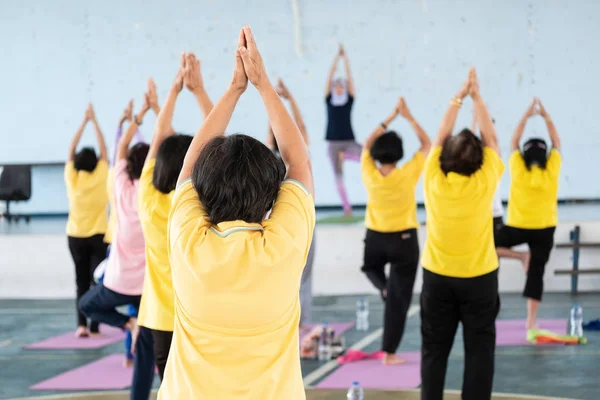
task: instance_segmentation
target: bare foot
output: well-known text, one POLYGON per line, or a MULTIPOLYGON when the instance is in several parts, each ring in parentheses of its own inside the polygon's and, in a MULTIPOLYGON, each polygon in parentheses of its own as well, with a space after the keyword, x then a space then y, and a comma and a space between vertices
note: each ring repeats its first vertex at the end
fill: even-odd
POLYGON ((531 255, 528 251, 521 256, 521 262, 522 262, 525 273, 527 274, 528 272, 531 256, 531 255))
POLYGON ((385 365, 396 365, 405 363, 406 361, 395 354, 385 353, 384 357, 381 362, 385 365))
POLYGON ((135 354, 135 352, 137 341, 139 334, 139 327, 137 323, 137 318, 133 317, 132 316, 126 324, 125 323, 124 329, 130 330, 132 339, 131 348, 131 355, 135 354))
POLYGON ((75 333, 75 337, 80 338, 85 338, 89 336, 87 329, 87 327, 83 326, 79 326, 76 331, 75 333))
POLYGON ((128 358, 126 357, 123 361, 123 367, 126 368, 132 368, 134 364, 134 360, 132 358, 128 358))

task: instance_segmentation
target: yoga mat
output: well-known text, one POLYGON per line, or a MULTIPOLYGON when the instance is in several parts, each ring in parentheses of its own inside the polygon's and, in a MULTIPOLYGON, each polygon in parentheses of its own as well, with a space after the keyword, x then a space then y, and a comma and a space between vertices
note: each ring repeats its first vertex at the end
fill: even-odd
POLYGON ((31 386, 29 390, 118 390, 128 388, 131 384, 133 373, 133 368, 124 368, 122 364, 124 358, 124 354, 114 354, 105 357, 83 366, 69 371, 31 386))
MULTIPOLYGON (((354 327, 355 323, 353 322, 329 322, 328 325, 329 327, 334 329, 337 337, 354 327)), ((302 341, 308 334, 311 331, 317 326, 321 326, 323 324, 321 323, 306 324, 307 332, 303 334, 301 333, 300 341, 302 341)))
MULTIPOLYGON (((496 323, 496 342, 497 346, 520 346, 533 345, 532 343, 528 342, 526 338, 527 337, 526 320, 497 320, 496 323)), ((565 334, 567 327, 567 319, 539 319, 538 324, 539 328, 551 331, 560 334, 565 334)), ((565 346, 562 344, 550 343, 552 344, 544 344, 545 346, 550 345, 558 345, 565 346)))
POLYGON ((125 336, 124 332, 120 329, 105 325, 101 325, 100 328, 101 336, 97 337, 91 337, 79 338, 75 337, 74 332, 68 332, 64 334, 46 339, 42 341, 25 346, 25 349, 29 350, 66 349, 97 349, 124 340, 125 336))
POLYGON ((421 384, 420 369, 420 352, 405 352, 398 355, 407 361, 403 364, 387 366, 382 364, 382 360, 366 360, 343 365, 336 370, 319 383, 316 387, 322 389, 346 389, 350 387, 354 381, 358 381, 363 388, 372 389, 412 389, 416 388, 421 384))

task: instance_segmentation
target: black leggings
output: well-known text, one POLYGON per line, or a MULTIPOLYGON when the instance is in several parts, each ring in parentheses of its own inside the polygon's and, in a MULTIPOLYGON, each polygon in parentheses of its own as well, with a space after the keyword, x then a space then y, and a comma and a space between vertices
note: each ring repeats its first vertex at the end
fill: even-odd
POLYGON ((365 239, 364 262, 362 270, 381 293, 385 289, 387 293, 385 298, 384 329, 382 344, 382 351, 389 353, 395 353, 401 341, 404 332, 407 313, 410 305, 413 292, 413 288, 418 266, 419 254, 419 247, 416 229, 410 229, 401 232, 385 233, 367 230, 365 239), (389 278, 385 274, 385 267, 387 263, 391 263, 389 278))
POLYGON ((531 255, 523 296, 535 300, 541 301, 543 292, 543 279, 546 265, 549 259, 550 254, 554 244, 554 237, 555 227, 540 229, 524 229, 504 225, 496 237, 496 247, 510 248, 522 244, 527 243, 529 247, 531 255))
MULTIPOLYGON (((75 265, 76 285, 77 290, 76 295, 76 302, 78 326, 87 326, 87 321, 85 316, 79 309, 77 305, 80 299, 94 284, 93 274, 98 265, 106 258, 107 249, 108 245, 103 241, 104 235, 100 234, 85 238, 79 238, 68 236, 68 246, 75 265)), ((91 320, 90 329, 93 333, 98 332, 98 323, 91 320)))
POLYGON ((151 329, 153 339, 154 353, 155 360, 158 371, 161 381, 163 380, 165 368, 167 363, 171 345, 173 335, 173 331, 165 331, 151 329))

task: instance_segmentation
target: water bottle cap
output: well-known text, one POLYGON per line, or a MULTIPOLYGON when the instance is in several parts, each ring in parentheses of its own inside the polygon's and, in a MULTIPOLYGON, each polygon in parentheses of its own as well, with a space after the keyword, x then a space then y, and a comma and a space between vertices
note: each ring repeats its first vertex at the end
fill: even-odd
POLYGON ((358 381, 355 381, 351 384, 354 386, 359 386, 360 385, 358 381))
POLYGON ((322 324, 323 327, 327 327, 328 326, 328 322, 327 324, 326 322, 322 324))

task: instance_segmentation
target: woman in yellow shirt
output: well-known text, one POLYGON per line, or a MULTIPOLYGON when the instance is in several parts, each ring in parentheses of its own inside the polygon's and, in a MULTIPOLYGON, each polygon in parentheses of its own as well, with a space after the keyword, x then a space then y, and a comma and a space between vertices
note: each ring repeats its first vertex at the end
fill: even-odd
POLYGON ((240 33, 232 82, 203 123, 188 150, 173 198, 168 228, 169 254, 173 276, 175 318, 173 338, 164 377, 158 399, 303 400, 305 396, 300 365, 298 324, 300 316, 299 293, 300 280, 309 250, 315 221, 311 164, 303 137, 269 80, 250 28, 246 26, 240 33), (248 79, 256 87, 262 99, 281 154, 282 162, 263 144, 250 136, 239 134, 223 136, 238 101, 246 89, 248 79))
MULTIPOLYGON (((91 103, 86 111, 84 120, 77 131, 71 142, 64 174, 67 196, 69 203, 69 213, 66 230, 68 237, 68 244, 75 266, 77 294, 77 304, 79 300, 90 288, 94 282, 93 275, 96 268, 106 257, 107 245, 102 241, 107 228, 107 214, 106 209, 108 202, 106 183, 108 171, 107 152, 103 135, 95 116, 91 103), (76 153, 77 146, 88 122, 93 122, 100 152, 99 158, 93 148, 86 147, 76 153)), ((76 337, 86 337, 89 333, 94 334, 99 334, 98 323, 92 320, 88 334, 86 316, 77 309, 78 325, 76 332, 76 337)))
POLYGON ((417 232, 418 224, 416 213, 415 189, 424 167, 425 159, 432 145, 427 134, 414 118, 407 106, 405 100, 401 97, 393 111, 371 134, 365 142, 361 158, 362 179, 367 191, 367 208, 365 220, 366 231, 363 271, 376 288, 380 291, 385 302, 384 327, 382 349, 385 353, 383 364, 398 364, 404 361, 395 355, 404 333, 406 317, 411 301, 419 259, 419 248, 417 232), (411 159, 398 169, 397 164, 404 156, 403 141, 396 132, 387 130, 390 123, 394 121, 399 115, 403 116, 415 130, 421 146, 411 159), (385 266, 390 263, 389 279, 385 273, 385 266))
POLYGON ((422 387, 421 400, 442 400, 448 358, 459 323, 463 326, 465 362, 462 398, 468 400, 490 400, 491 396, 494 370, 495 344, 495 322, 500 306, 498 292, 497 259, 493 235, 492 203, 504 166, 499 156, 495 128, 480 93, 475 69, 471 69, 469 77, 452 101, 445 115, 424 167, 424 188, 427 217, 427 237, 422 258, 423 278, 421 305, 422 358, 421 365, 422 387), (457 135, 451 136, 463 100, 468 94, 473 100, 481 132, 481 140, 468 129, 464 129, 457 135))
POLYGON ((510 251, 511 247, 525 243, 529 244, 530 260, 526 269, 527 277, 523 295, 527 300, 527 329, 535 328, 537 314, 543 294, 543 276, 553 245, 554 232, 558 221, 557 208, 558 185, 561 166, 560 139, 557 131, 551 119, 540 100, 535 98, 521 119, 513 135, 511 142, 512 153, 509 161, 511 180, 511 187, 509 196, 507 224, 500 232, 496 241, 499 256, 510 251), (520 151, 519 144, 525 128, 527 120, 539 113, 545 120, 553 148, 548 153, 547 144, 543 139, 535 138, 528 140, 520 151))
POLYGON ((192 52, 182 56, 182 61, 173 84, 159 113, 154 129, 154 135, 139 181, 138 212, 145 240, 146 269, 140 307, 138 317, 139 335, 136 342, 136 375, 141 385, 147 380, 151 385, 155 363, 162 381, 170 349, 174 326, 174 296, 170 262, 168 257, 167 224, 172 198, 186 153, 192 140, 192 136, 176 134, 172 127, 172 119, 177 98, 183 87, 184 82, 189 90, 197 97, 205 119, 213 105, 205 90, 200 72, 200 63, 192 52))

